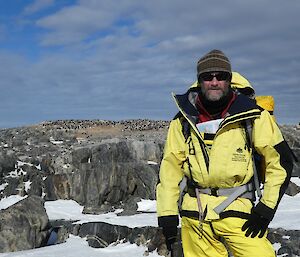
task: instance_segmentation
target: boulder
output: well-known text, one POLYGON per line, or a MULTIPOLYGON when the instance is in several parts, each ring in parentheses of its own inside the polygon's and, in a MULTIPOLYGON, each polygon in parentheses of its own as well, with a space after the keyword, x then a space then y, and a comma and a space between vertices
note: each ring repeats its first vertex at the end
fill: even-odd
POLYGON ((14 170, 17 162, 17 157, 16 157, 14 152, 12 151, 1 151, 0 154, 0 181, 2 177, 6 175, 10 172, 14 170))
POLYGON ((292 150, 295 158, 299 161, 298 162, 294 162, 293 175, 293 176, 298 177, 300 177, 300 128, 299 126, 285 125, 281 125, 280 128, 285 138, 292 150))
POLYGON ((0 252, 11 252, 23 250, 36 248, 45 245, 47 240, 48 234, 48 217, 46 211, 44 207, 44 201, 40 197, 34 196, 30 196, 4 210, 0 210, 0 252))

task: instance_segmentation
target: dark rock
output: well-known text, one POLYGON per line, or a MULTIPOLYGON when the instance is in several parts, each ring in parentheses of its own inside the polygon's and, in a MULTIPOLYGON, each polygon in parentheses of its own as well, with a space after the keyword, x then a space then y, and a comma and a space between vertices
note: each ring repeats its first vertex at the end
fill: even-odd
POLYGON ((0 178, 5 176, 6 175, 10 172, 14 170, 17 162, 17 158, 14 153, 11 152, 9 153, 3 151, 3 153, 1 150, 0 155, 0 178))
POLYGON ((117 216, 128 216, 132 215, 137 214, 138 205, 137 203, 142 200, 141 199, 140 197, 131 197, 125 202, 124 202, 123 206, 123 210, 122 212, 117 214, 117 216))
POLYGON ((31 182, 29 190, 28 189, 27 193, 29 196, 32 195, 38 196, 42 197, 43 193, 43 184, 44 182, 41 176, 35 176, 37 177, 33 177, 31 181, 29 182, 31 182))
POLYGON ((294 256, 292 254, 292 249, 290 247, 286 246, 283 246, 279 248, 277 252, 277 255, 282 255, 288 257, 290 257, 294 256))
POLYGON ((294 162, 293 175, 293 176, 300 177, 300 131, 299 127, 290 125, 281 125, 280 128, 285 138, 292 150, 294 155, 298 160, 298 162, 294 162))
POLYGON ((72 151, 72 172, 62 173, 54 171, 55 174, 48 175, 45 181, 45 199, 49 200, 60 199, 73 199, 85 206, 85 212, 95 211, 100 207, 108 204, 112 206, 118 204, 122 201, 125 202, 132 196, 137 196, 147 199, 155 199, 155 190, 158 178, 158 165, 149 165, 146 161, 151 160, 156 162, 160 162, 161 150, 160 146, 152 141, 143 142, 135 140, 116 139, 110 140, 104 140, 97 144, 89 145, 76 148, 72 151))
POLYGON ((81 225, 79 232, 79 236, 82 237, 87 237, 87 241, 88 241, 90 246, 98 248, 102 248, 107 246, 110 244, 127 238, 131 231, 131 229, 125 226, 115 226, 107 223, 101 222, 93 222, 91 223, 86 223, 81 225))
POLYGON ((56 200, 58 199, 56 194, 55 192, 53 175, 48 175, 44 181, 44 192, 45 194, 44 199, 47 201, 51 201, 56 200))
POLYGON ((98 214, 102 214, 110 212, 112 212, 114 211, 114 207, 107 203, 104 203, 99 206, 84 206, 83 212, 81 213, 86 214, 94 214, 92 215, 98 214))
POLYGON ((294 196, 300 192, 300 187, 291 181, 290 181, 287 189, 285 193, 286 194, 290 196, 294 196))
POLYGON ((114 225, 102 222, 93 222, 89 223, 81 224, 79 231, 79 237, 86 237, 88 242, 91 247, 102 248, 107 246, 113 243, 123 242, 127 242, 134 243, 138 245, 143 245, 148 247, 148 252, 151 252, 157 249, 162 254, 166 254, 167 252, 163 235, 159 228, 153 227, 143 227, 129 228, 125 226, 114 225))
POLYGON ((0 210, 0 252, 10 252, 36 248, 44 245, 49 232, 48 229, 48 217, 45 210, 43 204, 43 200, 39 197, 35 196, 31 196, 15 204, 4 210, 0 210))
POLYGON ((299 256, 300 254, 300 231, 296 230, 287 230, 280 228, 276 229, 270 229, 269 231, 268 238, 271 242, 272 244, 276 243, 280 243, 281 247, 278 251, 278 253, 276 254, 290 253, 291 251, 292 255, 287 255, 290 256, 299 256))
POLYGON ((19 193, 19 186, 20 182, 18 178, 14 177, 7 177, 5 180, 5 181, 7 184, 7 185, 3 191, 2 193, 2 197, 7 197, 11 195, 18 195, 19 193))

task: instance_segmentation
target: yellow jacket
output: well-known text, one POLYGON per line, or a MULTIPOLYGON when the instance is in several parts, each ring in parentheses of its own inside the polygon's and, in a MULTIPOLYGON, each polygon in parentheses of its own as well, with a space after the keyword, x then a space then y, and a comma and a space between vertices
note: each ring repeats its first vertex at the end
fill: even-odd
MULTIPOLYGON (((256 105, 255 101, 243 95, 238 95, 236 99, 228 111, 228 115, 221 123, 212 141, 211 147, 208 147, 205 138, 205 133, 200 133, 196 126, 198 112, 195 107, 195 100, 200 87, 193 87, 185 95, 173 95, 180 113, 171 121, 165 146, 164 153, 160 168, 160 180, 157 186, 157 211, 159 219, 159 225, 164 226, 162 217, 174 217, 179 214, 178 203, 180 192, 179 184, 184 177, 192 178, 199 186, 206 188, 231 188, 248 183, 253 176, 252 152, 247 147, 244 126, 240 123, 247 119, 253 120, 253 143, 256 151, 263 156, 264 164, 266 168, 263 175, 265 179, 263 194, 259 204, 263 213, 271 220, 288 184, 292 169, 292 160, 286 148, 286 144, 278 127, 268 112, 256 105), (189 138, 187 141, 183 134, 182 119, 188 120, 191 129, 189 138), (206 164, 205 155, 209 157, 209 165, 206 164)), ((227 196, 214 196, 206 194, 201 194, 201 201, 202 207, 205 212, 205 220, 219 219, 221 215, 216 214, 213 209, 224 200, 227 196)), ((238 198, 223 211, 236 211, 249 214, 253 204, 248 198, 238 198)), ((198 212, 197 199, 185 193, 182 205, 182 211, 198 212)))

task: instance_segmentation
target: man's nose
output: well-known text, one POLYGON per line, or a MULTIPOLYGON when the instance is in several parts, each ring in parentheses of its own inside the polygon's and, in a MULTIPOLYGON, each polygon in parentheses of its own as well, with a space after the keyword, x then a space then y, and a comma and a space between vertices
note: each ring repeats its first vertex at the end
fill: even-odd
POLYGON ((216 77, 213 77, 212 81, 211 82, 212 85, 218 85, 218 79, 217 81, 216 77))

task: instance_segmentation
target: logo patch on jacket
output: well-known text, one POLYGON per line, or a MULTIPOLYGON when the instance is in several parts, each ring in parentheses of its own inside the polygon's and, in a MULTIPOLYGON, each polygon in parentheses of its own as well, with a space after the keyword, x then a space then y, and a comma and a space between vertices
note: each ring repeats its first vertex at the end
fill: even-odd
POLYGON ((236 152, 241 154, 243 151, 241 148, 238 148, 236 151, 236 152))
POLYGON ((232 161, 237 162, 246 162, 246 157, 242 148, 238 148, 235 153, 233 153, 232 161))

